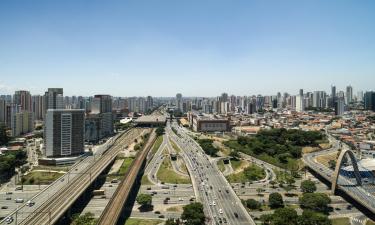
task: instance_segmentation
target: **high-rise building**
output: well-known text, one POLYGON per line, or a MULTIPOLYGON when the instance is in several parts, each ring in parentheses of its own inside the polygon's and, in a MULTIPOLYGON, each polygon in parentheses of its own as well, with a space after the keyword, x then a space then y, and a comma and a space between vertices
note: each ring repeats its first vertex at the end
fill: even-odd
POLYGON ((353 90, 352 85, 351 87, 350 85, 346 87, 346 97, 345 101, 346 99, 346 104, 348 105, 353 102, 353 90))
POLYGON ((13 102, 16 105, 20 106, 20 110, 23 111, 33 112, 32 111, 32 101, 31 96, 29 91, 21 90, 20 91, 16 91, 14 95, 13 102))
POLYGON ((108 95, 95 95, 91 102, 91 112, 87 115, 85 123, 85 140, 92 142, 97 142, 101 139, 108 136, 112 135, 114 129, 113 125, 112 102, 112 96, 108 95))
POLYGON ((11 122, 12 136, 15 137, 33 131, 34 128, 33 113, 29 111, 22 110, 22 106, 14 104, 11 107, 11 122))
POLYGON ((313 96, 313 107, 320 108, 324 108, 326 105, 326 93, 323 91, 314 91, 313 96))
POLYGON ((6 118, 7 120, 6 112, 6 108, 7 104, 5 100, 4 99, 0 99, 0 123, 2 124, 6 124, 6 118))
POLYGON ((182 112, 182 95, 183 94, 180 93, 176 94, 176 106, 178 111, 181 112, 182 112))
POLYGON ((305 108, 304 105, 304 100, 303 95, 297 95, 296 97, 296 101, 295 106, 296 104, 295 110, 298 112, 303 112, 305 108))
POLYGON ((44 99, 44 116, 48 109, 63 109, 64 107, 63 88, 48 88, 47 92, 45 92, 44 99))
POLYGON ((364 106, 366 110, 370 110, 375 111, 375 92, 371 91, 369 91, 364 94, 364 106))
POLYGON ((331 100, 330 107, 334 107, 335 106, 336 96, 336 86, 332 85, 331 86, 331 100))
POLYGON ((337 98, 335 104, 335 115, 343 115, 345 111, 345 102, 344 98, 340 97, 341 98, 337 98))
POLYGON ((47 111, 45 123, 45 153, 46 157, 60 157, 67 156, 78 155, 84 152, 84 121, 85 119, 84 110, 80 109, 49 109, 47 111))
POLYGON ((299 91, 299 95, 302 96, 304 95, 304 93, 303 89, 300 89, 299 91))
POLYGON ((32 96, 32 111, 34 115, 34 119, 37 120, 43 120, 44 116, 43 117, 44 109, 44 97, 39 95, 34 95, 36 96, 32 96))

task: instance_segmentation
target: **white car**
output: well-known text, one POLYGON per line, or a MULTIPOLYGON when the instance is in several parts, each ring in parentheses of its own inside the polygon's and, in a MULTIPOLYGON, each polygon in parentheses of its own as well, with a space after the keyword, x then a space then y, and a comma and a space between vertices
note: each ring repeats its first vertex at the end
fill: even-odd
POLYGON ((216 206, 216 202, 214 200, 212 203, 213 206, 216 206))
POLYGON ((222 214, 223 214, 223 210, 221 209, 219 209, 219 213, 222 214))
POLYGON ((5 221, 7 224, 11 224, 13 221, 13 217, 7 217, 5 220, 5 221))

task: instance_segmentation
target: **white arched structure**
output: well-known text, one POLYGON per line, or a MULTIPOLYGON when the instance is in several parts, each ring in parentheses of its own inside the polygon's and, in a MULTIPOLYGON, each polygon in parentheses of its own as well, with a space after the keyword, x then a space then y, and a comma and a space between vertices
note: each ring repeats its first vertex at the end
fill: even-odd
POLYGON ((336 190, 338 178, 341 166, 343 162, 342 162, 344 158, 345 155, 349 155, 349 157, 352 163, 353 169, 354 174, 358 185, 362 185, 361 179, 357 163, 355 156, 353 152, 349 150, 342 150, 338 158, 336 165, 335 171, 332 178, 332 183, 331 190, 334 195, 335 190, 336 190))

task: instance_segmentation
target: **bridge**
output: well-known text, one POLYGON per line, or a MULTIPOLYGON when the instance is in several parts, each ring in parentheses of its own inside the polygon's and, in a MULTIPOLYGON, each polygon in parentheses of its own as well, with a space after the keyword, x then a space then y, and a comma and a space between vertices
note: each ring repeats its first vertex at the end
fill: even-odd
POLYGON ((121 215, 121 213, 128 198, 132 187, 134 184, 137 177, 139 173, 145 165, 146 160, 145 160, 148 154, 156 139, 156 135, 155 132, 152 132, 149 138, 147 143, 142 151, 138 153, 135 159, 129 169, 129 170, 125 176, 125 179, 122 180, 100 217, 97 223, 99 225, 116 225, 121 215))
POLYGON ((370 171, 360 170, 354 153, 350 150, 348 146, 330 137, 330 140, 333 145, 331 149, 320 151, 303 155, 303 160, 306 166, 329 182, 331 183, 331 190, 333 194, 338 190, 342 191, 374 215, 375 215, 375 185, 374 183, 375 179, 374 174, 370 171), (337 160, 336 165, 334 170, 325 166, 317 161, 316 157, 337 152, 341 148, 340 154, 337 160), (344 166, 351 170, 343 169, 344 166))
POLYGON ((108 142, 92 156, 86 158, 72 167, 69 172, 44 189, 38 194, 30 199, 32 201, 36 203, 33 207, 29 207, 25 204, 7 216, 13 218, 13 222, 9 223, 4 220, 0 222, 0 224, 19 224, 36 225, 53 224, 57 222, 74 203, 91 185, 95 180, 113 161, 121 150, 126 146, 133 142, 135 138, 139 136, 143 129, 133 128, 116 136, 108 142))

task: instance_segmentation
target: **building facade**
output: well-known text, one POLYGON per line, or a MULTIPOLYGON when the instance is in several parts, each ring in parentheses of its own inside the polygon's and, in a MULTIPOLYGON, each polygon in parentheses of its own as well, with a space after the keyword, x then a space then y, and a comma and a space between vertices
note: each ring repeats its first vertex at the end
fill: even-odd
POLYGON ((62 157, 78 155, 84 153, 84 123, 85 117, 84 110, 80 109, 49 109, 47 111, 45 125, 45 153, 46 157, 62 157))

